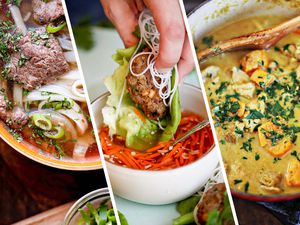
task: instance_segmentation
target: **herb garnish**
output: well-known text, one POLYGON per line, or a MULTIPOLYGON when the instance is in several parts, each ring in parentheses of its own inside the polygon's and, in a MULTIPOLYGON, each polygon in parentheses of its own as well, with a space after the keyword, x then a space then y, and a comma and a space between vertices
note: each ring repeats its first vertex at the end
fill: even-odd
POLYGON ((234 181, 234 185, 236 185, 243 182, 242 181, 241 179, 235 179, 234 181))
POLYGON ((300 161, 300 157, 296 150, 292 152, 291 151, 291 155, 295 157, 296 157, 297 160, 300 161))
POLYGON ((252 151, 252 147, 251 143, 254 139, 253 136, 251 139, 250 137, 247 141, 243 142, 242 147, 239 149, 244 149, 245 151, 250 152, 252 151))
POLYGON ((208 46, 209 47, 211 47, 213 43, 213 36, 205 36, 207 37, 203 37, 202 42, 204 44, 208 46))

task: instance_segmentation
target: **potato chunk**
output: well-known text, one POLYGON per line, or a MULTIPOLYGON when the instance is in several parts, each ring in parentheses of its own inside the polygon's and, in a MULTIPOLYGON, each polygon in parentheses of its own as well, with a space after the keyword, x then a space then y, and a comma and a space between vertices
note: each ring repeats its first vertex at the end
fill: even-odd
POLYGON ((276 79, 275 76, 274 76, 263 70, 259 69, 258 69, 251 75, 250 80, 252 81, 258 86, 264 89, 271 85, 275 80, 276 79))
POLYGON ((300 187, 300 161, 296 160, 298 159, 293 158, 289 163, 286 176, 286 181, 287 185, 291 186, 295 186, 300 187))
POLYGON ((286 153, 292 149, 293 145, 293 144, 289 138, 283 138, 282 140, 277 143, 277 145, 273 146, 271 146, 268 150, 269 153, 275 157, 280 157, 284 155, 286 153))
POLYGON ((244 56, 244 57, 241 61, 242 68, 246 73, 250 73, 257 69, 262 68, 267 68, 269 63, 269 59, 267 54, 265 50, 256 50, 254 51, 253 51, 244 56))
POLYGON ((283 131, 276 125, 271 122, 267 122, 263 124, 258 128, 258 133, 260 145, 266 149, 272 156, 276 157, 280 157, 282 156, 290 150, 293 146, 293 144, 289 137, 284 137, 280 140, 277 141, 276 145, 272 145, 272 141, 266 137, 265 131, 266 132, 273 132, 273 131, 279 134, 283 134, 283 131))
POLYGON ((232 70, 232 83, 237 84, 248 83, 250 80, 248 75, 243 71, 236 67, 233 67, 232 70))
POLYGON ((232 85, 234 91, 235 91, 242 96, 250 99, 253 98, 253 97, 255 93, 256 88, 254 84, 252 82, 248 82, 250 83, 236 84, 232 85))
POLYGON ((258 128, 258 133, 260 145, 263 147, 264 147, 268 144, 269 140, 266 137, 263 131, 265 130, 268 131, 275 130, 273 131, 278 131, 279 129, 280 128, 271 122, 267 122, 263 124, 258 128))

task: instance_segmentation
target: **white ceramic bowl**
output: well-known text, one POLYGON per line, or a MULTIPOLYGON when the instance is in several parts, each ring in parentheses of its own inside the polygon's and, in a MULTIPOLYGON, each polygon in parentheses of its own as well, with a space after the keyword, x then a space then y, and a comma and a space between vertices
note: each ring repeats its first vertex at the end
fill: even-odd
MULTIPOLYGON (((234 21, 243 19, 259 15, 283 15, 288 17, 299 16, 300 12, 300 0, 284 1, 279 1, 261 0, 263 1, 251 0, 242 1, 240 0, 213 0, 209 1, 206 1, 193 11, 192 11, 188 17, 188 21, 191 29, 194 41, 195 42, 211 31, 215 30, 218 26, 230 23, 234 21)), ((269 195, 256 195, 232 190, 231 193, 238 197, 250 200, 261 201, 279 201, 299 198, 300 194, 269 195)))
MULTIPOLYGON (((115 194, 132 201, 146 204, 159 205, 173 203, 183 199, 191 195, 200 189, 207 181, 212 174, 218 163, 217 149, 215 147, 201 158, 193 163, 179 168, 169 170, 157 171, 151 171, 130 169, 115 165, 109 162, 106 162, 112 187, 115 194)), ((203 118, 207 118, 207 114, 204 103, 202 93, 199 89, 191 85, 183 84, 180 88, 181 106, 183 110, 195 112, 203 116, 203 118)), ((102 115, 101 110, 105 105, 108 94, 105 94, 96 99, 92 106, 93 111, 96 119, 97 126, 101 128, 102 122, 102 115)))

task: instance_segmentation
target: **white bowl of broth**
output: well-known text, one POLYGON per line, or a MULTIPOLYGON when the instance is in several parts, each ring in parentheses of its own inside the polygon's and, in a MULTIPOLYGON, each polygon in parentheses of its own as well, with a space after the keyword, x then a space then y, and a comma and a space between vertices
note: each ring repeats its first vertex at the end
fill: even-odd
MULTIPOLYGON (((208 41, 220 41, 247 34, 273 26, 299 15, 299 11, 300 1, 225 1, 208 1, 201 5, 189 15, 189 22, 196 48, 196 51, 202 49, 207 48, 208 41)), ((245 153, 241 146, 245 139, 238 140, 236 144, 224 144, 224 134, 220 132, 220 128, 217 128, 217 133, 224 162, 226 166, 227 174, 231 189, 234 195, 242 198, 259 201, 277 201, 290 199, 294 199, 300 196, 300 187, 288 187, 283 177, 280 188, 283 189, 277 193, 272 193, 262 190, 258 178, 259 169, 263 169, 278 172, 284 177, 286 173, 288 165, 288 161, 294 157, 289 154, 297 149, 300 143, 298 138, 292 150, 284 155, 279 160, 272 156, 265 150, 259 146, 258 139, 254 139, 252 145, 253 151, 245 153), (237 173, 233 174, 233 166, 238 167, 237 173)), ((213 65, 221 68, 222 77, 231 77, 231 70, 233 66, 239 68, 240 64, 240 59, 251 51, 236 51, 238 52, 226 53, 212 58, 200 64, 201 70, 213 65)), ((279 42, 278 47, 290 42, 300 41, 300 35, 292 34, 279 42)), ((206 90, 209 100, 213 99, 213 95, 207 88, 213 82, 208 78, 203 78, 205 81, 206 90)), ((274 47, 267 51, 267 54, 274 55, 274 47)), ((296 117, 299 118, 299 112, 296 112, 296 117)))
MULTIPOLYGON (((69 31, 66 25, 57 32, 50 29, 52 22, 41 23, 34 19, 33 1, 25 0, 18 6, 1 4, 1 30, 4 26, 3 20, 7 22, 7 35, 11 34, 13 41, 17 34, 21 41, 11 42, 15 50, 7 52, 7 59, 1 56, 1 73, 8 72, 0 82, 1 96, 12 105, 6 108, 6 116, 3 112, 3 98, 1 107, 0 135, 8 144, 23 155, 40 163, 57 168, 72 170, 88 170, 101 168, 99 154, 89 120, 88 109, 82 85, 81 77, 77 65, 69 31), (9 70, 15 67, 18 71, 11 75, 9 70), (21 125, 16 128, 11 125, 21 125), (20 29, 14 32, 15 27, 20 29), (14 121, 13 116, 19 119, 14 121), (11 26, 7 21, 12 22, 11 26), (20 56, 19 61, 15 62, 20 56)), ((55 20, 65 24, 64 14, 55 20)), ((4 42, 4 37, 0 43, 4 42)))
MULTIPOLYGON (((210 149, 201 157, 188 165, 172 169, 160 170, 145 170, 128 168, 114 164, 106 160, 106 164, 114 193, 126 199, 144 204, 159 205, 173 203, 183 199, 198 191, 207 181, 214 171, 218 163, 217 149, 212 145, 210 149)), ((181 109, 184 111, 188 111, 196 113, 207 119, 207 114, 204 103, 201 90, 199 88, 185 84, 181 84, 180 89, 181 109)), ((95 100, 92 106, 97 125, 100 129, 102 125, 102 108, 105 106, 108 94, 108 92, 95 100)))

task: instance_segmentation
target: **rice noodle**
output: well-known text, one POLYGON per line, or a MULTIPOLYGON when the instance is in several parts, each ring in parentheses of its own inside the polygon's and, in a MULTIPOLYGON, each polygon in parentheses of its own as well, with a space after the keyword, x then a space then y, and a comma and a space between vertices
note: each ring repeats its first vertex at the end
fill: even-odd
POLYGON ((64 52, 64 56, 67 62, 73 63, 77 61, 76 60, 75 55, 73 51, 66 51, 68 52, 64 52))
POLYGON ((56 112, 49 110, 37 110, 29 113, 29 117, 31 117, 35 114, 37 113, 45 116, 49 116, 51 121, 54 123, 54 124, 63 126, 65 129, 66 130, 71 134, 72 138, 73 139, 77 139, 77 133, 75 128, 68 118, 56 112))
POLYGON ((176 77, 175 84, 172 89, 172 80, 171 82, 172 74, 172 68, 168 71, 164 72, 160 72, 155 68, 155 64, 157 57, 159 53, 159 39, 160 35, 155 24, 154 19, 151 14, 149 10, 144 10, 141 14, 138 22, 140 30, 141 38, 136 51, 139 49, 144 41, 151 50, 150 52, 141 52, 136 54, 131 58, 129 68, 132 75, 137 76, 142 76, 148 71, 150 72, 154 86, 158 89, 159 95, 163 101, 166 106, 171 106, 172 99, 178 86, 179 79, 178 74, 177 68, 175 67, 176 71, 175 75, 176 77), (147 62, 147 67, 140 73, 136 73, 133 69, 133 63, 135 59, 142 55, 148 55, 147 62))
POLYGON ((72 120, 76 125, 78 133, 81 135, 85 133, 88 127, 88 123, 79 105, 71 99, 65 97, 60 95, 53 95, 55 96, 50 95, 47 99, 48 100, 41 101, 38 106, 38 109, 41 110, 46 103, 56 101, 68 101, 72 103, 73 105, 71 109, 61 109, 55 111, 66 116, 72 120))
POLYGON ((217 169, 216 167, 212 175, 209 179, 208 181, 202 189, 202 190, 197 193, 201 196, 200 202, 201 200, 202 202, 203 194, 207 191, 214 185, 218 183, 223 183, 224 181, 220 165, 218 165, 217 169))
POLYGON ((22 35, 26 35, 27 31, 27 29, 23 19, 20 11, 18 7, 14 5, 11 4, 8 6, 15 23, 15 24, 19 30, 24 34, 22 35))
POLYGON ((210 188, 216 184, 225 182, 224 181, 224 180, 221 169, 220 165, 218 165, 213 172, 211 176, 205 185, 198 193, 200 197, 200 199, 194 210, 194 218, 197 225, 201 225, 201 223, 199 223, 198 218, 197 216, 198 212, 199 203, 202 202, 204 195, 210 188))

